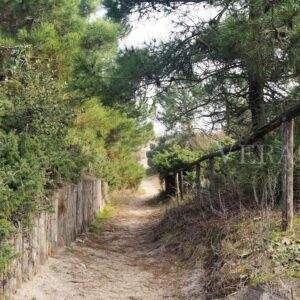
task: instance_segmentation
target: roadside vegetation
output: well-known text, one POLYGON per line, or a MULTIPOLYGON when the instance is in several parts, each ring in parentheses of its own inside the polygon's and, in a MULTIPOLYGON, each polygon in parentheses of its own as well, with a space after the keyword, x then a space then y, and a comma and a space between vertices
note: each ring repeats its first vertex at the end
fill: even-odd
POLYGON ((299 258, 300 247, 298 218, 297 216, 294 231, 282 232, 281 227, 281 214, 278 210, 262 213, 258 210, 251 209, 235 210, 224 215, 220 212, 216 213, 203 209, 196 201, 190 201, 182 205, 168 209, 162 221, 156 229, 155 239, 159 239, 168 252, 172 254, 176 263, 180 262, 181 266, 186 269, 199 268, 199 281, 205 288, 205 292, 209 299, 223 298, 245 287, 259 288, 260 290, 281 292, 289 297, 292 288, 295 296, 298 296, 300 263, 299 258))
POLYGON ((144 176, 144 171, 132 155, 153 137, 152 125, 147 121, 147 109, 139 109, 124 95, 116 89, 111 90, 115 80, 112 76, 113 69, 117 66, 118 41, 124 34, 125 30, 121 25, 108 20, 100 19, 90 22, 90 17, 100 2, 91 0, 63 0, 43 1, 5 1, 0 3, 0 157, 0 273, 14 256, 13 249, 9 244, 9 238, 17 231, 28 228, 33 215, 43 210, 51 210, 50 198, 54 191, 67 181, 76 183, 84 176, 91 176, 103 179, 109 184, 111 190, 122 188, 136 188, 144 176))
POLYGON ((96 238, 105 228, 105 221, 112 218, 113 217, 115 213, 115 209, 113 205, 108 203, 102 211, 98 213, 95 219, 90 226, 89 230, 92 235, 92 236, 96 238))
MULTIPOLYGON (((167 133, 153 144, 148 154, 149 163, 153 171, 158 173, 165 188, 166 196, 174 200, 178 207, 170 209, 157 230, 157 238, 161 238, 169 251, 174 253, 190 264, 203 260, 207 273, 203 279, 208 293, 214 297, 224 297, 246 286, 263 286, 274 285, 286 288, 283 280, 299 277, 298 255, 299 251, 298 220, 299 216, 295 216, 294 224, 280 226, 283 191, 283 179, 284 171, 282 157, 284 146, 280 130, 274 130, 248 147, 241 147, 241 151, 218 157, 208 158, 192 168, 190 164, 199 158, 233 144, 256 132, 283 112, 299 103, 299 69, 300 13, 298 1, 267 1, 263 0, 237 1, 209 1, 203 0, 185 1, 115 1, 105 0, 109 17, 128 23, 132 12, 139 12, 142 17, 148 14, 163 13, 176 16, 174 23, 181 29, 173 34, 168 41, 150 43, 143 49, 125 49, 120 58, 121 66, 133 61, 138 67, 142 62, 144 66, 126 73, 142 91, 156 87, 157 118, 167 127, 167 133), (188 194, 190 201, 180 204, 188 194), (293 230, 281 231, 292 226, 293 230)), ((296 117, 294 153, 288 156, 294 164, 289 170, 294 182, 293 188, 295 213, 298 207, 299 187, 299 121, 296 117)), ((297 291, 297 284, 292 288, 297 291)))
MULTIPOLYGON (((217 298, 225 297, 247 286, 268 291, 279 291, 289 296, 292 289, 295 297, 297 294, 300 265, 300 240, 299 215, 295 214, 293 230, 282 231, 281 194, 281 146, 274 135, 272 142, 275 146, 272 150, 272 156, 266 155, 261 158, 263 154, 259 148, 248 147, 244 153, 233 153, 226 157, 215 159, 213 191, 210 179, 210 169, 207 163, 202 164, 200 180, 201 188, 201 198, 197 198, 195 182, 196 173, 193 169, 183 171, 184 181, 181 187, 177 171, 188 162, 192 161, 206 153, 213 152, 232 142, 232 138, 220 132, 209 137, 202 134, 187 135, 178 133, 160 139, 151 149, 148 153, 149 163, 153 170, 159 173, 166 190, 153 202, 157 204, 166 203, 168 208, 163 219, 157 227, 155 234, 155 240, 160 240, 162 244, 174 257, 175 261, 179 260, 183 267, 192 268, 200 264, 199 279, 204 285, 208 297, 217 298), (200 273, 203 265, 206 274, 200 273), (179 189, 184 191, 183 199, 179 189)), ((296 153, 295 159, 299 159, 296 153)))
MULTIPOLYGON (((295 216, 294 223, 283 218, 287 230, 281 231, 279 210, 283 196, 288 192, 287 203, 295 205, 295 209, 290 209, 290 215, 298 210, 300 177, 299 171, 300 123, 295 119, 295 143, 291 134, 294 121, 280 114, 299 105, 300 43, 300 8, 298 0, 233 0, 203 0, 181 1, 157 0, 104 0, 100 3, 107 9, 107 18, 93 21, 90 17, 100 2, 92 0, 21 1, 13 0, 0 3, 0 262, 0 272, 13 256, 8 240, 16 231, 29 226, 31 217, 42 210, 49 209, 49 198, 57 188, 67 181, 76 183, 84 176, 94 176, 107 181, 112 189, 137 189, 144 175, 144 170, 137 162, 135 153, 153 138, 153 126, 149 120, 155 111, 157 119, 164 124, 167 133, 153 144, 148 154, 150 174, 158 173, 167 198, 175 200, 157 229, 156 238, 162 240, 170 251, 189 264, 202 260, 207 271, 205 286, 208 294, 214 297, 224 297, 245 286, 273 287, 288 286, 283 280, 300 279, 299 216, 295 216), (138 14, 142 17, 163 14, 175 14, 177 29, 168 41, 153 41, 144 47, 119 49, 118 41, 130 31, 131 17, 138 14), (241 147, 241 151, 206 159, 195 169, 186 167, 204 155, 219 150, 261 130, 270 121, 280 116, 279 125, 266 136, 261 137, 248 147, 241 147), (281 164, 285 145, 291 145, 286 157, 291 164, 281 164), (285 124, 285 144, 278 129, 281 123, 285 124)), ((103 212, 92 226, 92 230, 101 230, 103 218, 110 215, 109 210, 103 212)))

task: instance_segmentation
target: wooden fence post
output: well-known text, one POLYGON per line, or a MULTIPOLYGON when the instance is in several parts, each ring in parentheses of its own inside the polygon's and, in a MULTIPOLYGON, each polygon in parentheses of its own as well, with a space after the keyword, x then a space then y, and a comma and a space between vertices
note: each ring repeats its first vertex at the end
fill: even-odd
POLYGON ((180 171, 179 176, 179 183, 180 197, 182 201, 184 197, 184 178, 183 171, 180 171))
POLYGON ((168 173, 165 177, 165 188, 166 196, 170 198, 176 196, 176 174, 172 173, 168 173))
POLYGON ((196 167, 196 183, 195 181, 196 187, 196 197, 197 201, 198 201, 202 202, 201 191, 201 179, 200 181, 201 171, 200 164, 197 164, 196 167))
POLYGON ((176 196, 177 200, 179 200, 180 194, 180 189, 179 178, 179 174, 180 173, 176 172, 176 196))
POLYGON ((283 230, 291 230, 293 227, 293 179, 294 157, 293 151, 294 143, 294 119, 289 120, 284 120, 282 124, 282 142, 283 146, 282 161, 283 165, 282 176, 282 224, 283 230))
POLYGON ((214 163, 214 159, 212 158, 210 158, 208 163, 209 173, 209 189, 211 194, 214 194, 215 190, 215 180, 214 163))

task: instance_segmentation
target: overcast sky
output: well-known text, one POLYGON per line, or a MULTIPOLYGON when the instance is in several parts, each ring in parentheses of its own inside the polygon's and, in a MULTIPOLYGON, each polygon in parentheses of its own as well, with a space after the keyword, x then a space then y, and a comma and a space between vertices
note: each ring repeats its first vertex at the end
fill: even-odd
MULTIPOLYGON (((175 25, 171 21, 175 19, 174 15, 166 16, 162 14, 157 14, 155 18, 146 18, 138 20, 137 15, 132 16, 131 19, 132 30, 128 36, 124 40, 120 41, 120 47, 143 47, 145 42, 149 42, 155 39, 158 41, 169 40, 171 31, 176 31, 175 25)), ((90 17, 92 21, 105 16, 105 11, 103 8, 99 8, 95 14, 90 17)))
MULTIPOLYGON (((123 40, 119 43, 121 48, 128 47, 142 47, 146 44, 154 40, 161 41, 166 41, 170 39, 172 32, 176 31, 175 25, 171 22, 174 16, 161 16, 156 19, 152 18, 147 20, 133 21, 132 24, 133 28, 129 35, 123 40)), ((156 135, 160 136, 164 134, 165 130, 164 126, 160 122, 153 120, 154 127, 156 135)))
MULTIPOLYGON (((181 29, 174 23, 178 20, 178 13, 169 14, 168 16, 165 16, 164 13, 155 12, 151 15, 141 19, 139 19, 137 14, 131 16, 130 21, 132 26, 132 30, 126 38, 120 42, 120 47, 143 47, 145 42, 148 43, 155 39, 158 41, 167 41, 171 37, 173 32, 177 32, 181 29)), ((185 11, 188 10, 190 16, 185 21, 185 22, 193 25, 196 19, 208 20, 213 17, 216 13, 216 9, 200 4, 202 5, 187 5, 182 7, 181 11, 185 11)), ((100 7, 95 14, 91 16, 91 20, 95 20, 105 16, 105 9, 100 7)))
MULTIPOLYGON (((120 48, 131 47, 143 47, 145 42, 148 43, 155 39, 158 41, 167 41, 170 37, 172 32, 176 30, 175 26, 172 22, 173 16, 169 16, 167 17, 162 15, 157 18, 146 19, 137 21, 137 17, 132 17, 132 30, 128 36, 123 40, 120 41, 120 48)), ((156 121, 153 121, 155 129, 156 135, 162 135, 164 132, 164 128, 162 124, 156 121)), ((91 16, 91 21, 95 20, 104 16, 105 14, 105 9, 99 8, 95 15, 91 16)))

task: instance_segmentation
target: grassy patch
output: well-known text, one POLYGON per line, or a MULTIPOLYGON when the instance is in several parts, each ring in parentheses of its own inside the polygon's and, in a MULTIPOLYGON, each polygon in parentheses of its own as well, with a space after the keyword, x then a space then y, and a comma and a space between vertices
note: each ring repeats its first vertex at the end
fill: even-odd
POLYGON ((93 237, 95 237, 103 231, 105 227, 105 221, 113 217, 115 213, 115 211, 114 207, 110 204, 109 204, 100 212, 97 215, 95 219, 90 226, 90 232, 91 232, 93 237))
POLYGON ((167 205, 168 208, 172 208, 176 207, 181 206, 188 202, 192 199, 192 196, 190 195, 186 195, 184 199, 179 199, 176 197, 168 197, 164 191, 161 191, 159 194, 152 198, 148 201, 148 204, 154 206, 158 206, 167 205))
POLYGON ((197 203, 191 201, 167 211, 162 221, 157 228, 157 237, 169 252, 182 260, 187 266, 194 265, 199 261, 203 262, 207 273, 204 279, 208 293, 214 298, 221 298, 236 291, 245 286, 280 286, 280 280, 289 280, 293 278, 300 278, 300 217, 295 215, 294 230, 286 232, 281 231, 281 211, 266 211, 262 212, 251 209, 239 211, 233 210, 225 215, 217 214, 197 206, 197 203))
POLYGON ((282 232, 280 227, 274 229, 270 232, 269 237, 269 248, 270 258, 272 261, 273 272, 285 278, 291 277, 295 278, 299 278, 300 270, 300 217, 296 215, 294 221, 294 229, 286 232, 282 232))
POLYGON ((17 256, 18 255, 14 253, 14 246, 13 244, 3 243, 4 242, 0 243, 0 273, 1 275, 9 263, 13 261, 17 256))
POLYGON ((145 172, 146 177, 151 177, 158 174, 157 173, 157 172, 151 168, 147 168, 145 172))
POLYGON ((149 200, 148 203, 149 205, 154 206, 158 206, 166 204, 173 200, 174 199, 166 197, 165 191, 164 193, 163 191, 161 192, 157 195, 149 200))

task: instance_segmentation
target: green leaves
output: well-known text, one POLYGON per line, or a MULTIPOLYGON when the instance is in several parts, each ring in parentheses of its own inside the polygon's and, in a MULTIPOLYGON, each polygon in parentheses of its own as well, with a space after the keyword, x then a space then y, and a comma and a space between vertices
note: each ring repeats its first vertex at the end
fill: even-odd
POLYGON ((0 243, 0 273, 4 270, 8 263, 12 261, 18 255, 14 254, 14 247, 12 244, 8 244, 0 243))
POLYGON ((160 138, 158 145, 151 145, 151 150, 147 153, 149 166, 159 173, 161 177, 164 177, 171 172, 177 171, 179 168, 183 167, 186 163, 193 162, 197 157, 200 153, 192 150, 187 146, 180 146, 179 141, 174 140, 166 138, 160 138))
POLYGON ((269 248, 270 257, 272 261, 275 271, 279 269, 282 273, 283 269, 287 275, 291 276, 295 276, 300 270, 300 240, 293 235, 289 236, 280 236, 276 238, 275 231, 271 236, 269 248))
POLYGON ((111 188, 137 188, 145 173, 133 155, 153 137, 152 124, 148 122, 144 106, 137 106, 116 88, 119 81, 114 79, 119 37, 124 31, 120 25, 104 20, 92 22, 88 19, 89 15, 99 5, 99 0, 53 0, 23 1, 13 0, 0 2, 0 186, 0 270, 13 256, 10 248, 3 243, 15 230, 15 224, 21 223, 23 228, 29 225, 32 215, 41 210, 49 208, 46 198, 63 182, 76 182, 84 175, 90 175, 107 181, 111 188))
POLYGON ((119 26, 111 22, 106 21, 102 20, 97 21, 93 22, 87 26, 87 29, 82 39, 82 47, 87 50, 93 50, 97 51, 106 50, 110 50, 111 48, 116 49, 119 35, 119 26))
POLYGON ((103 106, 98 99, 94 98, 85 103, 81 108, 82 112, 78 114, 75 124, 76 128, 70 128, 67 138, 69 145, 76 146, 80 148, 84 156, 86 156, 90 162, 89 171, 91 175, 105 179, 116 188, 125 187, 129 188, 138 186, 144 174, 143 168, 134 161, 132 155, 132 151, 138 151, 153 135, 153 131, 152 126, 139 126, 135 120, 126 117, 117 111, 103 106))

